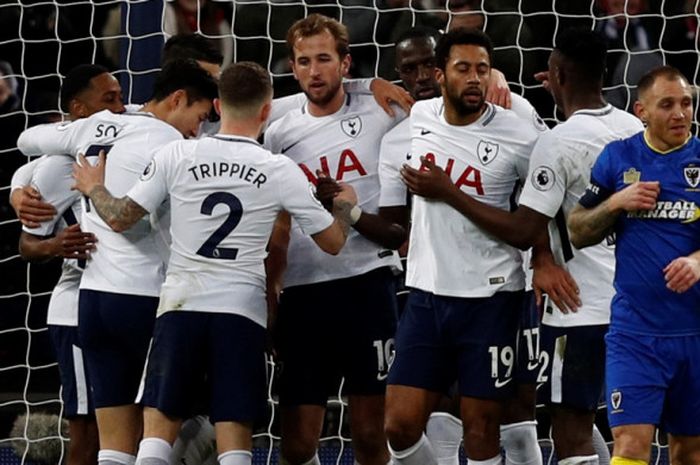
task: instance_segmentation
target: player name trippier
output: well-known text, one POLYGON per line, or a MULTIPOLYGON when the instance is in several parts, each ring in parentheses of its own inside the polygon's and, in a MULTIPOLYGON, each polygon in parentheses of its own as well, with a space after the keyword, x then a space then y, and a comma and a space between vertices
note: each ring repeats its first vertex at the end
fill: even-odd
POLYGON ((225 176, 232 177, 236 176, 241 179, 255 185, 258 188, 267 181, 267 176, 263 173, 258 171, 256 168, 231 162, 211 162, 193 166, 187 170, 193 175, 195 181, 197 181, 211 177, 221 177, 225 176))

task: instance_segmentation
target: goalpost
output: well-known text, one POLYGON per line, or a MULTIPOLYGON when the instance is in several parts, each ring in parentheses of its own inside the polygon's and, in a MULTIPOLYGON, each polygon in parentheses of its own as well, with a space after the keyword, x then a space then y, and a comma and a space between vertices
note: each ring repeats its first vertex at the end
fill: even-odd
MULTIPOLYGON (((512 89, 530 99, 545 120, 553 124, 558 121, 553 102, 532 75, 543 69, 558 32, 570 27, 597 28, 612 40, 606 96, 619 107, 629 107, 634 100, 635 83, 643 71, 654 64, 667 63, 680 67, 693 85, 699 78, 698 22, 699 0, 583 0, 575 2, 548 0, 225 0, 188 0, 204 7, 184 21, 220 45, 233 61, 254 60, 267 67, 275 79, 276 95, 297 90, 287 64, 285 37, 287 28, 296 20, 312 12, 326 13, 344 22, 351 31, 352 72, 357 77, 379 76, 394 80, 392 43, 403 29, 418 24, 444 29, 456 25, 483 27, 495 42, 495 66, 505 72, 512 89)), ((56 364, 52 360, 45 323, 47 301, 58 274, 57 267, 24 263, 16 252, 20 226, 7 202, 13 170, 28 160, 17 153, 7 134, 46 120, 60 118, 57 89, 70 66, 90 62, 108 63, 120 79, 127 102, 140 103, 146 99, 159 59, 163 33, 169 20, 164 0, 9 0, 0 2, 0 60, 10 63, 12 70, 0 64, 0 74, 12 94, 6 101, 0 87, 0 203, 0 234, 2 247, 0 257, 0 398, 0 465, 4 464, 2 451, 16 441, 31 445, 67 436, 57 423, 56 432, 35 438, 29 428, 20 428, 21 434, 9 435, 10 424, 16 415, 47 411, 61 413, 56 364)), ((345 420, 347 412, 341 389, 330 401, 321 454, 324 463, 352 463, 349 434, 345 420)), ((278 417, 273 385, 268 390, 270 418, 256 434, 255 463, 276 463, 278 417)), ((664 447, 657 437, 654 461, 665 462, 664 447)), ((545 434, 540 441, 546 450, 551 444, 545 434)))

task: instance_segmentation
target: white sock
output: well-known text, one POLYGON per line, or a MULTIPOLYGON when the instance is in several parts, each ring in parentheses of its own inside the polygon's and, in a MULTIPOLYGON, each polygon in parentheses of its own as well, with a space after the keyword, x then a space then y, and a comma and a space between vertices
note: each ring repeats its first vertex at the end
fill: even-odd
POLYGON ((589 456, 574 456, 566 458, 567 459, 558 460, 558 464, 563 465, 598 465, 598 455, 591 455, 589 456))
POLYGON ((133 455, 115 450, 103 449, 98 452, 98 465, 135 465, 136 457, 133 455))
POLYGON ((138 453, 136 459, 136 465, 169 465, 169 459, 171 454, 172 446, 166 441, 160 438, 153 437, 149 438, 144 438, 140 443, 138 453))
POLYGON ((490 459, 484 460, 478 461, 480 460, 475 460, 468 458, 467 463, 469 465, 501 465, 502 463, 502 458, 500 454, 490 459))
POLYGON ((611 456, 610 451, 602 435, 596 425, 594 423, 592 434, 592 441, 594 450, 598 456, 599 465, 610 465, 611 456))
POLYGON ((407 449, 399 451, 393 450, 389 444, 389 448, 394 464, 399 465, 438 465, 433 451, 430 442, 424 433, 417 443, 407 449))
POLYGON ((525 421, 501 426, 500 431, 501 445, 505 451, 505 465, 543 465, 542 451, 537 440, 537 421, 532 421, 525 421))
MULTIPOLYGON (((315 454, 313 458, 306 462, 300 465, 321 465, 320 460, 318 456, 318 454, 315 454)), ((280 454, 279 459, 279 465, 290 465, 288 461, 283 457, 280 454)))
POLYGON ((233 451, 224 452, 218 456, 218 461, 220 465, 251 465, 252 461, 252 452, 244 450, 231 450, 233 451))
POLYGON ((434 412, 430 416, 426 426, 426 435, 434 451, 435 456, 438 465, 459 465, 459 451, 463 435, 463 429, 462 422, 457 418, 445 412, 434 412))

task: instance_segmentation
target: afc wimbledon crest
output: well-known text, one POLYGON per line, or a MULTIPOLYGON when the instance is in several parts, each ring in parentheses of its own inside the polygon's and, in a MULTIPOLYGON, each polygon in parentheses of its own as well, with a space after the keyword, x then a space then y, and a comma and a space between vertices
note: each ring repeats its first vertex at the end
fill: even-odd
POLYGON ((611 404, 613 408, 613 410, 618 410, 620 407, 622 400, 622 392, 618 391, 613 391, 611 394, 611 404))
POLYGON ((495 159, 498 153, 499 149, 499 145, 482 140, 477 144, 477 155, 479 159, 482 164, 486 165, 495 159))
POLYGON ((353 137, 357 137, 361 130, 362 126, 362 122, 360 117, 355 116, 341 121, 341 128, 348 136, 353 137))
POLYGON ((694 165, 690 165, 684 168, 684 176, 686 181, 691 188, 696 188, 700 182, 700 167, 694 165))

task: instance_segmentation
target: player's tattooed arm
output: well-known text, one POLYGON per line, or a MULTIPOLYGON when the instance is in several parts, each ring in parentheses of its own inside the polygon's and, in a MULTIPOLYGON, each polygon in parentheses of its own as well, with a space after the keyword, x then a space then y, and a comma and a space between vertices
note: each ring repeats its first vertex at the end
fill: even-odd
POLYGON ((127 196, 118 199, 112 196, 104 185, 105 153, 101 150, 97 164, 92 166, 82 154, 78 155, 80 163, 74 164, 73 176, 76 182, 73 188, 88 196, 101 218, 116 232, 121 232, 128 229, 147 213, 144 208, 127 196))
POLYGON ((660 190, 659 183, 655 182, 636 182, 617 192, 593 208, 587 208, 578 203, 571 212, 567 220, 571 243, 578 249, 597 244, 610 234, 620 214, 626 211, 651 210, 655 208, 658 195, 660 190))
POLYGON ((115 232, 121 232, 127 230, 148 213, 144 208, 127 196, 118 199, 112 196, 106 188, 102 185, 97 185, 90 191, 87 194, 99 215, 115 232))

